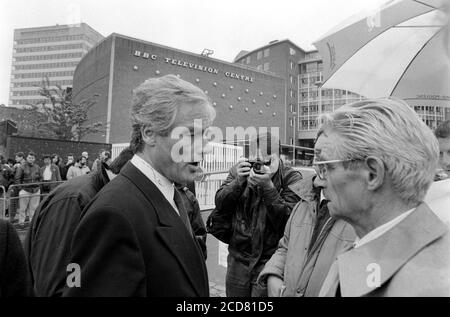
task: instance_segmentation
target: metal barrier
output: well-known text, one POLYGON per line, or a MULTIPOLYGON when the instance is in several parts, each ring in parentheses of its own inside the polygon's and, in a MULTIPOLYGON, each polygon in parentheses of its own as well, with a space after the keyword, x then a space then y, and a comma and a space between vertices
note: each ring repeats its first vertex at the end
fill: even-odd
POLYGON ((202 211, 206 211, 215 208, 215 195, 217 191, 220 187, 228 175, 228 171, 217 171, 215 172, 210 172, 204 173, 201 181, 195 181, 196 189, 196 197, 199 203, 200 209, 202 211))
MULTIPOLYGON (((44 198, 48 196, 51 191, 60 184, 65 182, 63 181, 56 181, 54 182, 41 182, 21 184, 14 184, 9 186, 7 191, 2 185, 0 188, 2 191, 1 199, 2 201, 0 208, 1 208, 0 218, 4 219, 8 219, 12 222, 16 221, 22 206, 20 204, 21 200, 23 202, 28 198, 27 206, 31 203, 31 199, 38 197, 39 201, 37 202, 36 207, 44 198), (20 195, 23 187, 28 187, 31 186, 39 187, 39 193, 33 193, 25 191, 26 195, 22 194, 22 198, 20 195), (48 191, 44 191, 45 187, 50 187, 48 191)), ((30 222, 36 208, 29 210, 28 206, 23 212, 29 211, 29 215, 25 215, 25 223, 30 222)))
MULTIPOLYGON (((43 186, 59 185, 65 181, 60 181, 56 182, 45 182, 9 185, 8 191, 4 186, 0 186, 1 195, 0 196, 0 219, 9 219, 10 221, 17 222, 21 208, 20 203, 21 199, 39 197, 39 203, 46 197, 48 196, 51 190, 47 192, 42 191, 43 186), (20 197, 19 193, 24 186, 40 186, 40 191, 38 194, 32 193, 27 194, 26 197, 20 197)), ((196 189, 196 195, 201 211, 213 210, 215 206, 215 194, 226 178, 228 174, 228 170, 221 170, 219 171, 205 173, 200 181, 195 181, 196 189)), ((31 222, 31 215, 27 217, 25 223, 31 222)), ((35 210, 32 210, 30 214, 33 214, 35 210)))

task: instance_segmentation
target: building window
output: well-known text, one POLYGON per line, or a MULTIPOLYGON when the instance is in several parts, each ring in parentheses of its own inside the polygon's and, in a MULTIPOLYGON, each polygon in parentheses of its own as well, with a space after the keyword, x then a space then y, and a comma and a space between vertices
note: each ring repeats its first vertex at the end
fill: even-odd
POLYGON ((289 75, 291 85, 292 83, 293 85, 293 76, 291 75, 289 75))
POLYGON ((264 70, 267 71, 269 70, 270 64, 271 63, 266 62, 268 63, 264 63, 264 70))
POLYGON ((249 56, 246 58, 247 64, 250 64, 251 60, 251 56, 249 56))
POLYGON ((264 50, 264 57, 269 57, 270 55, 270 49, 268 48, 264 50))
POLYGON ((294 92, 291 88, 290 93, 290 97, 293 98, 294 96, 294 92))
POLYGON ((293 145, 294 145, 294 140, 291 136, 290 138, 290 144, 293 145))
POLYGON ((291 117, 289 120, 290 127, 293 127, 293 120, 291 117))
POLYGON ((258 65, 257 68, 257 70, 261 71, 262 69, 263 71, 263 66, 262 65, 258 65))
POLYGON ((293 113, 294 112, 294 108, 293 104, 290 104, 290 112, 293 113))
POLYGON ((294 50, 291 46, 290 49, 290 55, 295 55, 296 53, 295 48, 294 50))
POLYGON ((257 60, 260 60, 262 57, 262 51, 258 51, 257 54, 257 60))
POLYGON ((290 69, 292 70, 294 68, 294 64, 291 60, 290 62, 290 69))

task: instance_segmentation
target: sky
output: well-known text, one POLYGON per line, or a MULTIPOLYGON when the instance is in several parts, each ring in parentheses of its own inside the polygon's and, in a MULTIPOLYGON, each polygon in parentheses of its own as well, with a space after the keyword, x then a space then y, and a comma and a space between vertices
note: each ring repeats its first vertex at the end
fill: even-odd
POLYGON ((312 44, 328 31, 348 18, 363 11, 370 12, 388 0, 165 0, 0 0, 0 37, 2 41, 0 48, 0 104, 8 105, 13 41, 13 29, 21 28, 85 22, 106 37, 112 33, 116 33, 199 54, 206 48, 214 51, 212 57, 231 62, 241 50, 252 50, 267 44, 273 40, 289 39, 305 50, 313 49, 312 44))

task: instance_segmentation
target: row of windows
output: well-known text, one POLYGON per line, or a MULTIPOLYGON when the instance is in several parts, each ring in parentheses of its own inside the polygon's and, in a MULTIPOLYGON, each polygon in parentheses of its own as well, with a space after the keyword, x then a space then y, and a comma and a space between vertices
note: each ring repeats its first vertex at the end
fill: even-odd
POLYGON ((52 72, 36 73, 16 74, 14 76, 15 79, 28 78, 35 78, 54 77, 73 76, 74 72, 75 71, 61 71, 57 72, 52 72))
POLYGON ((263 51, 258 51, 257 54, 257 60, 260 60, 263 56, 263 54, 265 58, 270 56, 270 48, 268 48, 263 51))
MULTIPOLYGON (((355 99, 359 100, 360 96, 356 94, 343 90, 335 89, 322 89, 321 91, 321 95, 323 99, 339 99, 343 97, 349 99, 355 99)), ((316 89, 313 90, 307 91, 300 91, 300 96, 302 101, 310 99, 314 99, 318 98, 320 92, 316 89)))
POLYGON ((266 62, 268 63, 264 63, 263 65, 259 65, 257 66, 257 70, 262 71, 262 70, 267 71, 268 71, 270 67, 270 63, 266 62))
POLYGON ((14 100, 12 101, 12 105, 32 105, 44 102, 46 102, 46 100, 44 99, 20 99, 18 100, 14 100))
POLYGON ((414 106, 414 110, 417 112, 426 112, 424 113, 434 114, 435 112, 439 114, 441 113, 443 109, 441 107, 433 106, 414 106))
POLYGON ((19 62, 26 61, 45 60, 62 59, 75 58, 79 58, 83 56, 83 52, 79 52, 75 53, 71 53, 57 54, 44 55, 24 56, 19 56, 14 59, 14 60, 19 62))
POLYGON ((69 35, 57 36, 47 37, 35 38, 20 40, 17 41, 17 44, 21 45, 22 44, 26 44, 43 43, 50 42, 69 41, 87 39, 87 36, 86 36, 82 34, 78 35, 69 35))
POLYGON ((21 35, 25 35, 30 36, 39 35, 58 34, 68 33, 69 32, 69 28, 65 27, 67 28, 54 29, 50 29, 35 31, 20 31, 21 35))
POLYGON ((78 62, 79 61, 75 62, 60 62, 54 63, 40 64, 20 65, 14 66, 15 70, 22 70, 37 69, 56 68, 74 67, 77 66, 78 62))
MULTIPOLYGON (((265 58, 270 56, 270 48, 267 48, 262 51, 258 51, 257 54, 257 60, 261 60, 264 56, 265 58)), ((250 55, 241 61, 242 64, 250 64, 251 62, 251 57, 250 55)), ((291 48, 290 49, 290 55, 296 55, 296 53, 295 49, 291 48)), ((294 63, 292 61, 291 63, 291 69, 295 68, 294 67, 294 63)))
POLYGON ((312 63, 302 64, 300 68, 300 74, 305 74, 315 72, 319 72, 323 71, 323 63, 321 62, 314 62, 312 63))
POLYGON ((84 49, 88 50, 90 48, 86 45, 81 43, 79 44, 68 44, 62 45, 44 46, 36 47, 18 48, 16 49, 16 53, 27 53, 31 52, 50 51, 59 50, 80 49, 84 49))
MULTIPOLYGON (((41 87, 42 85, 42 81, 32 81, 30 82, 26 82, 14 83, 13 86, 15 88, 34 87, 41 87)), ((50 86, 57 86, 57 85, 61 86, 72 85, 73 81, 71 80, 58 80, 56 81, 50 81, 50 86)))
POLYGON ((13 92, 13 96, 32 96, 36 95, 37 96, 39 95, 39 91, 37 90, 33 90, 29 91, 17 91, 13 92))

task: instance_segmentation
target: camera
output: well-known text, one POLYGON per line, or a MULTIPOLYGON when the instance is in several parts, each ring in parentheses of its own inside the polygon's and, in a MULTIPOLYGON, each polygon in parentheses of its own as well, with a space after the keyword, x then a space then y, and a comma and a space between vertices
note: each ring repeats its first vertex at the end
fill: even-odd
POLYGON ((256 174, 265 174, 263 170, 264 165, 269 166, 271 163, 271 161, 262 161, 261 159, 257 159, 255 160, 249 160, 248 163, 250 163, 252 168, 256 174))

